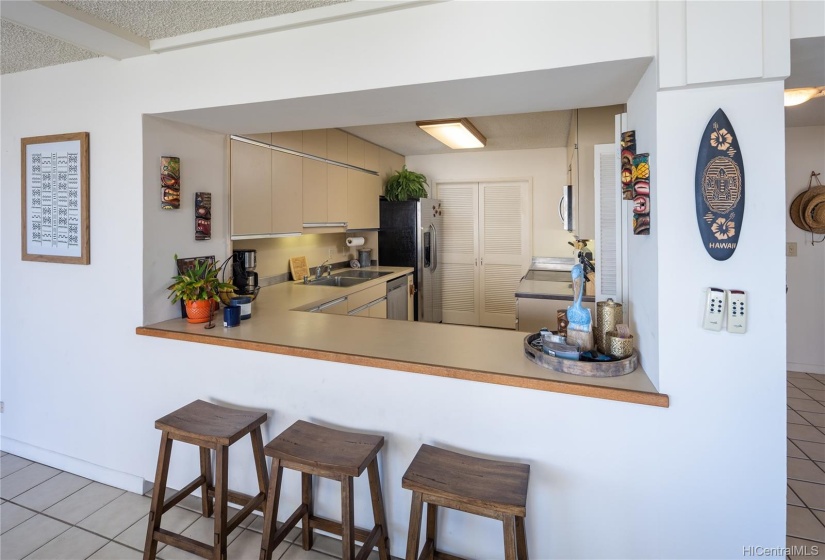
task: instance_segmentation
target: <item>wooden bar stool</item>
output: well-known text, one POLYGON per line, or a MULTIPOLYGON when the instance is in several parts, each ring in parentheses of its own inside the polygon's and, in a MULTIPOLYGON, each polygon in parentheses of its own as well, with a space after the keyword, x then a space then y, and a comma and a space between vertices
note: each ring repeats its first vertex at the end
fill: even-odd
POLYGON ((156 421, 155 427, 162 431, 161 442, 148 522, 144 560, 153 560, 156 556, 158 541, 209 559, 226 560, 227 536, 255 509, 261 510, 267 491, 267 474, 260 427, 267 419, 266 413, 236 410, 197 400, 156 421), (209 518, 213 513, 214 498, 214 544, 211 546, 190 538, 160 528, 162 515, 199 487, 201 488, 203 515, 209 518), (260 493, 254 497, 227 489, 229 446, 250 433, 260 493), (201 475, 164 502, 172 444, 175 439, 200 447, 201 475), (227 521, 228 502, 244 506, 231 520, 227 521), (212 481, 210 448, 216 450, 216 483, 212 481))
POLYGON ((270 560, 275 549, 298 522, 302 520, 302 544, 305 551, 313 547, 313 530, 318 529, 343 536, 343 560, 353 560, 355 556, 355 540, 364 543, 357 560, 365 560, 377 543, 380 559, 389 560, 389 544, 377 460, 377 455, 384 443, 384 437, 336 430, 303 421, 298 421, 265 446, 265 452, 272 460, 260 560, 270 560), (341 481, 342 523, 313 515, 312 479, 313 475, 341 481), (277 531, 276 524, 283 467, 302 472, 302 503, 277 531), (367 468, 375 525, 370 532, 354 526, 353 480, 367 468))
POLYGON ((476 458, 427 445, 422 445, 402 479, 402 487, 413 491, 406 560, 441 558, 457 559, 458 557, 439 553, 436 549, 437 533, 436 519, 438 505, 478 515, 501 520, 504 526, 505 560, 528 560, 524 523, 530 465, 476 458), (418 552, 424 502, 427 502, 427 536, 424 548, 419 558, 418 552))

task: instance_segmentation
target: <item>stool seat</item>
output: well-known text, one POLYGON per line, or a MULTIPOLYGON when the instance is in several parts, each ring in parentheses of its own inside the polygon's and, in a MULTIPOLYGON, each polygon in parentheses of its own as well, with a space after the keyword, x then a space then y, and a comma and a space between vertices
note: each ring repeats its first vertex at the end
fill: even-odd
POLYGON ((384 437, 338 430, 298 420, 264 447, 264 453, 272 458, 271 472, 265 511, 260 560, 271 560, 274 549, 284 540, 291 529, 301 522, 301 541, 303 549, 309 551, 314 547, 314 530, 318 529, 342 536, 342 560, 366 560, 374 547, 378 546, 380 560, 390 560, 390 549, 379 474, 377 454, 384 444, 384 437), (341 522, 314 515, 313 481, 314 475, 339 481, 341 485, 341 522), (277 523, 283 468, 301 472, 301 503, 279 528, 277 523), (358 477, 367 469, 372 504, 374 525, 371 531, 354 526, 354 478, 358 477), (364 543, 360 552, 356 557, 355 541, 364 543))
POLYGON ((384 436, 379 436, 342 431, 299 420, 265 446, 265 454, 290 463, 307 466, 337 474, 355 477, 360 476, 368 465, 375 457, 384 444, 384 436))
POLYGON ((228 537, 255 509, 263 510, 268 488, 266 461, 264 456, 261 426, 267 419, 266 413, 237 410, 197 400, 157 420, 154 426, 162 432, 157 467, 151 501, 143 560, 155 560, 158 543, 181 549, 207 559, 226 560, 228 537), (214 529, 208 544, 171 531, 161 527, 163 515, 200 487, 203 517, 214 517, 214 529), (229 446, 248 434, 250 437, 259 490, 255 497, 228 489, 228 468, 229 446), (200 475, 168 499, 165 497, 172 447, 175 441, 198 446, 200 458, 200 475), (241 509, 229 520, 228 502, 242 505, 241 509), (215 478, 212 472, 212 449, 215 453, 215 478))
POLYGON ((401 480, 403 488, 433 496, 438 496, 473 507, 478 507, 521 517, 526 517, 526 503, 529 474, 529 465, 473 457, 423 444, 401 480))
POLYGON ((195 444, 204 443, 213 448, 217 445, 229 446, 264 423, 267 418, 266 413, 231 409, 200 400, 196 400, 157 420, 155 424, 156 429, 168 432, 176 439, 181 439, 195 444))
POLYGON ((505 560, 528 560, 528 555, 525 525, 527 492, 530 466, 525 464, 478 458, 424 444, 420 448, 402 479, 402 487, 412 491, 410 522, 408 533, 406 560, 417 560, 437 558, 460 559, 456 556, 444 554, 437 549, 437 511, 440 506, 499 520, 503 522, 505 560), (426 540, 419 556, 419 547, 424 503, 427 503, 426 528, 426 540))

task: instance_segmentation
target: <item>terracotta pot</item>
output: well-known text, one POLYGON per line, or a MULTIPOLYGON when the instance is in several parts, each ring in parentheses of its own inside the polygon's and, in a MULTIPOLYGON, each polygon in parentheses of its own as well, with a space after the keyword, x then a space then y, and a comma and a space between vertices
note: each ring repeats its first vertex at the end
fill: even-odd
POLYGON ((187 321, 190 323, 204 323, 209 321, 213 302, 212 300, 197 300, 193 301, 187 301, 185 305, 187 316, 187 321))

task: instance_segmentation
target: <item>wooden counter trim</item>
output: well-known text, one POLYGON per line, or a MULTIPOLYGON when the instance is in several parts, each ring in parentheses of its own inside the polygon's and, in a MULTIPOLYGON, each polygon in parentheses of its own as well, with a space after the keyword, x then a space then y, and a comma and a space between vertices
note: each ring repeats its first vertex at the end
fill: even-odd
POLYGON ((403 361, 274 344, 212 337, 213 336, 170 331, 148 327, 136 327, 136 334, 145 336, 215 345, 232 348, 288 355, 299 357, 436 376, 538 390, 669 408, 669 397, 665 394, 606 387, 513 375, 403 361))

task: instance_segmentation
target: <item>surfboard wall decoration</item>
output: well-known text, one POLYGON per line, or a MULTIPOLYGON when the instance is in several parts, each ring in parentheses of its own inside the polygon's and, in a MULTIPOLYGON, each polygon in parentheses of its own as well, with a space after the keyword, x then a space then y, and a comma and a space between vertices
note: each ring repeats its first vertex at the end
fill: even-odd
POLYGON ((745 178, 743 161, 737 137, 731 123, 724 112, 720 107, 708 123, 703 134, 698 152, 695 177, 695 192, 697 221, 703 244, 709 255, 716 260, 723 261, 731 257, 737 246, 742 227, 745 199, 745 178))

